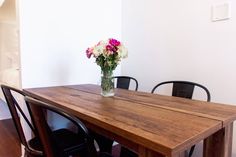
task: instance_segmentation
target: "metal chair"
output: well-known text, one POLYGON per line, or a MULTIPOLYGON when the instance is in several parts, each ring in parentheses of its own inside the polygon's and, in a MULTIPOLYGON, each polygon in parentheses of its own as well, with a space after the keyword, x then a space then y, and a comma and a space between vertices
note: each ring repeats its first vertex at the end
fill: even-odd
POLYGON ((20 90, 4 85, 1 85, 2 90, 7 103, 9 109, 15 126, 20 140, 21 144, 23 144, 25 148, 25 156, 43 156, 43 154, 41 150, 40 151, 40 146, 39 142, 36 138, 30 139, 32 140, 27 141, 24 133, 21 121, 19 116, 20 114, 22 118, 26 123, 32 131, 34 134, 35 130, 33 126, 30 122, 30 121, 27 117, 23 111, 21 107, 16 100, 12 93, 14 93, 13 92, 20 96, 25 96, 25 93, 20 90))
MULTIPOLYGON (((19 137, 22 144, 24 145, 25 149, 25 156, 33 157, 44 156, 45 156, 43 151, 42 145, 38 137, 38 136, 33 137, 33 138, 28 141, 26 139, 21 122, 24 120, 29 127, 34 135, 37 135, 36 132, 37 130, 31 122, 31 117, 29 120, 27 117, 25 113, 22 109, 23 105, 25 105, 25 109, 29 111, 29 107, 28 105, 24 103, 24 99, 23 98, 27 95, 22 91, 5 85, 1 85, 2 90, 4 95, 11 114, 13 120, 19 137), (18 99, 15 98, 21 97, 23 102, 19 103, 18 104, 18 99), (21 115, 22 119, 20 119, 19 115, 21 115)), ((74 155, 79 153, 85 149, 84 145, 86 145, 84 141, 79 140, 81 136, 80 132, 73 132, 65 128, 64 128, 53 131, 52 133, 51 133, 53 137, 55 137, 60 145, 61 149, 60 150, 65 154, 70 155, 74 155), (59 141, 64 141, 62 142, 59 141)), ((44 117, 43 115, 41 118, 44 117)))
POLYGON ((138 82, 135 78, 128 76, 115 76, 112 78, 116 79, 117 84, 116 82, 116 88, 127 89, 129 89, 130 85, 130 81, 134 81, 135 83, 135 89, 133 90, 137 91, 138 89, 138 82))
MULTIPOLYGON (((166 81, 158 84, 152 89, 151 93, 154 93, 158 88, 159 87, 163 85, 169 84, 173 84, 172 91, 172 96, 180 97, 190 99, 192 99, 193 94, 194 90, 195 85, 196 86, 200 88, 204 91, 205 91, 207 98, 208 103, 211 99, 211 96, 209 90, 204 86, 200 84, 192 82, 186 81, 166 81)), ((191 157, 194 151, 195 147, 195 146, 196 145, 192 146, 188 154, 188 157, 191 157)))
POLYGON ((180 97, 185 98, 192 99, 193 94, 194 90, 195 85, 196 86, 204 90, 207 96, 207 101, 209 102, 211 98, 209 90, 205 87, 204 86, 197 83, 186 81, 164 81, 166 82, 162 82, 158 84, 152 89, 151 93, 154 93, 157 89, 159 87, 166 84, 173 84, 172 92, 172 96, 180 97))
POLYGON ((60 144, 60 143, 64 143, 64 139, 59 139, 55 136, 53 136, 52 131, 49 127, 44 115, 44 110, 49 110, 58 114, 68 119, 76 125, 81 136, 78 140, 82 141, 83 144, 84 142, 83 148, 84 152, 82 154, 78 154, 85 157, 111 157, 109 154, 105 153, 97 153, 96 149, 94 145, 94 140, 83 123, 77 118, 57 107, 37 100, 29 97, 25 97, 25 99, 30 109, 30 113, 32 118, 33 124, 34 124, 36 128, 36 132, 39 137, 41 142, 42 142, 44 154, 48 157, 67 157, 68 155, 63 150, 60 144))

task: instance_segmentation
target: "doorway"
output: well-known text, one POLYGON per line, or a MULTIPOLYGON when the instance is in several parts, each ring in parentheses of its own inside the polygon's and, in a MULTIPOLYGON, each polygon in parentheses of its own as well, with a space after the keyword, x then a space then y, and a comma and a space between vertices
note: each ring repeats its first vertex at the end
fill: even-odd
MULTIPOLYGON (((0 84, 4 84, 18 88, 20 88, 20 65, 19 44, 19 30, 17 17, 16 0, 6 0, 0 8, 0 84)), ((5 103, 3 102, 5 101, 1 90, 0 95, 0 120, 2 119, 6 119, 10 118, 10 113, 9 115, 8 109, 5 103)))

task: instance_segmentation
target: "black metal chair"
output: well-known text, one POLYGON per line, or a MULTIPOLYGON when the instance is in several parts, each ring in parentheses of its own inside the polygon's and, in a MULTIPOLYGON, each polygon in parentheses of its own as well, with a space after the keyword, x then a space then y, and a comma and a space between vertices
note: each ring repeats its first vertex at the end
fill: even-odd
POLYGON ((138 89, 138 82, 135 78, 128 76, 115 76, 112 78, 116 79, 116 88, 127 89, 129 89, 130 85, 130 81, 134 81, 135 83, 135 89, 133 90, 137 91, 138 89))
POLYGON ((159 87, 166 84, 173 84, 172 92, 172 96, 180 97, 185 98, 192 99, 193 94, 194 90, 195 85, 196 86, 204 90, 207 96, 207 101, 209 102, 211 98, 210 93, 208 89, 202 85, 197 83, 186 81, 164 81, 166 82, 162 82, 158 84, 152 89, 151 93, 154 93, 157 89, 159 87))
MULTIPOLYGON (((172 96, 180 97, 189 99, 193 99, 192 98, 194 91, 195 86, 199 87, 201 89, 206 93, 208 103, 211 99, 211 96, 209 90, 204 86, 200 84, 192 82, 186 81, 166 81, 158 84, 152 89, 151 93, 154 93, 158 88, 159 87, 163 85, 169 84, 173 84, 172 91, 172 96)), ((195 146, 196 145, 192 146, 188 154, 188 157, 191 157, 194 151, 195 147, 195 146)))
MULTIPOLYGON (((1 85, 1 87, 7 103, 13 120, 19 137, 22 144, 24 145, 25 149, 25 156, 33 157, 44 156, 42 145, 37 135, 28 141, 26 139, 22 126, 22 120, 24 120, 31 130, 34 135, 36 135, 36 131, 37 131, 34 126, 31 122, 31 117, 29 120, 27 117, 25 113, 27 113, 22 110, 23 105, 25 105, 25 109, 29 111, 29 107, 24 101, 24 97, 27 95, 22 91, 5 85, 1 85), (18 104, 19 97, 21 97, 23 102, 19 102, 18 104), (22 119, 20 119, 19 115, 21 115, 22 119)), ((84 141, 79 140, 81 136, 80 132, 73 132, 68 129, 64 128, 61 128, 52 132, 53 137, 54 137, 58 140, 58 144, 60 144, 61 151, 65 154, 70 155, 74 155, 79 153, 85 149, 84 145, 85 145, 84 141)))
POLYGON ((25 99, 30 109, 30 113, 32 118, 33 124, 34 124, 36 128, 36 132, 39 137, 41 142, 42 142, 44 154, 48 157, 65 157, 69 156, 63 150, 61 143, 65 143, 63 142, 67 139, 59 139, 55 136, 54 136, 52 131, 49 127, 46 119, 44 115, 44 110, 49 110, 58 114, 68 119, 76 125, 81 136, 75 140, 81 141, 83 144, 83 148, 84 152, 82 154, 78 154, 85 157, 111 157, 111 155, 109 154, 100 152, 98 153, 94 145, 94 140, 83 123, 77 118, 59 108, 49 104, 40 101, 29 97, 25 97, 25 99))

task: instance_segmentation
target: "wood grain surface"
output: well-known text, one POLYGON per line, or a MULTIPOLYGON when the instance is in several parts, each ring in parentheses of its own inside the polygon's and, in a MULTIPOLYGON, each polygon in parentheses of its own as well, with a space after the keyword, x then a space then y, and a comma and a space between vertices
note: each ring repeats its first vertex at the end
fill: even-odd
POLYGON ((28 95, 60 107, 88 123, 89 126, 100 131, 121 143, 131 143, 130 147, 141 154, 147 152, 145 149, 149 150, 146 156, 156 156, 149 153, 152 151, 158 152, 166 156, 176 156, 181 152, 218 131, 223 128, 223 125, 226 125, 234 120, 236 116, 236 108, 232 106, 222 105, 213 103, 209 103, 167 96, 162 96, 154 94, 117 89, 114 97, 105 98, 100 95, 100 90, 99 86, 93 85, 77 85, 73 86, 47 87, 43 88, 25 89, 24 90, 28 95), (145 150, 144 152, 140 152, 140 150, 145 150))
MULTIPOLYGON (((219 120, 223 122, 223 126, 227 125, 233 122, 236 118, 236 106, 216 103, 196 100, 192 100, 183 98, 168 96, 161 95, 157 94, 153 94, 142 92, 134 92, 129 90, 119 89, 115 89, 115 97, 120 98, 127 99, 131 101, 144 103, 148 105, 153 105, 167 109, 191 114, 204 117, 210 117, 208 118, 219 120)), ((75 85, 67 86, 67 88, 71 88, 86 92, 97 94, 99 95, 100 93, 100 87, 96 85, 88 84, 86 85, 75 85)))

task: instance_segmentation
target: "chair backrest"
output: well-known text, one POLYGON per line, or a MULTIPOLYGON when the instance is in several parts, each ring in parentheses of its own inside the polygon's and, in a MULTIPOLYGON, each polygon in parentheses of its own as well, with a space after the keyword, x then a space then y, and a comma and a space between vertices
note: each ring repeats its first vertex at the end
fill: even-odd
POLYGON ((44 115, 44 110, 48 110, 52 112, 56 113, 66 118, 76 125, 79 130, 80 135, 81 133, 81 138, 85 138, 84 139, 87 144, 88 152, 88 156, 93 157, 97 157, 97 153, 95 148, 94 145, 94 140, 89 134, 87 129, 83 123, 77 118, 67 113, 61 109, 54 106, 35 99, 29 97, 25 97, 26 102, 29 106, 30 112, 32 119, 34 125, 36 129, 36 133, 40 139, 41 142, 43 146, 43 150, 45 155, 49 157, 63 157, 67 155, 62 151, 58 145, 57 141, 58 141, 53 135, 52 137, 52 131, 48 125, 47 121, 44 115))
POLYGON ((135 78, 128 76, 115 76, 112 78, 117 79, 116 84, 116 88, 127 89, 129 89, 130 85, 130 82, 131 80, 134 81, 135 85, 135 91, 139 90, 138 89, 138 82, 135 78))
POLYGON ((154 93, 158 87, 159 87, 166 84, 173 84, 172 91, 172 96, 180 97, 185 98, 192 99, 193 94, 194 90, 195 85, 196 86, 199 87, 204 90, 207 96, 207 101, 209 102, 211 99, 210 93, 208 89, 204 86, 197 83, 186 81, 165 81, 167 82, 163 82, 158 84, 152 89, 151 93, 154 93))
MULTIPOLYGON (((22 123, 21 123, 22 121, 19 116, 20 115, 32 131, 34 134, 35 132, 35 130, 29 119, 28 119, 26 115, 22 109, 22 106, 19 105, 18 101, 15 97, 14 95, 21 96, 22 96, 22 99, 25 95, 26 94, 22 91, 18 89, 5 85, 1 85, 2 90, 7 103, 9 109, 14 123, 19 137, 21 142, 25 147, 26 150, 34 154, 38 154, 38 155, 42 154, 42 152, 31 149, 28 144, 23 130, 22 123)), ((29 109, 27 103, 26 105, 27 109, 29 109)), ((22 104, 23 106, 23 103, 19 103, 22 104)), ((24 101, 23 98, 22 100, 24 101)))

